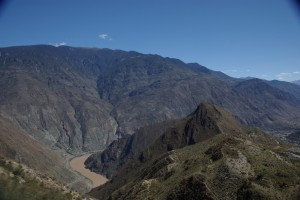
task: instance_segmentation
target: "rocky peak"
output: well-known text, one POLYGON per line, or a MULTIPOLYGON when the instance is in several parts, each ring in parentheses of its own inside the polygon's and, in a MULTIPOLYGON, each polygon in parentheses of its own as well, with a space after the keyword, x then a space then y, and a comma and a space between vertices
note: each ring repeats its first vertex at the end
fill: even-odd
POLYGON ((234 119, 234 117, 222 108, 216 105, 208 103, 201 103, 197 108, 190 116, 190 118, 186 124, 185 129, 185 133, 187 140, 187 144, 193 144, 211 137, 214 135, 222 133, 238 132, 242 130, 242 125, 234 119))
MULTIPOLYGON (((187 124, 187 127, 193 128, 190 126, 194 126, 194 128, 200 128, 204 130, 213 130, 217 133, 229 132, 242 130, 241 124, 230 114, 225 110, 219 106, 209 103, 201 103, 194 112, 191 115, 190 114, 191 118, 187 124)), ((188 130, 186 131, 190 131, 192 130, 188 130)))
POLYGON ((237 133, 242 131, 244 129, 242 125, 234 119, 234 117, 222 108, 216 105, 208 103, 201 103, 193 113, 184 118, 174 126, 169 128, 165 132, 154 144, 150 146, 148 150, 145 150, 142 157, 148 159, 154 155, 158 155, 165 152, 170 151, 207 140, 219 134, 237 133))

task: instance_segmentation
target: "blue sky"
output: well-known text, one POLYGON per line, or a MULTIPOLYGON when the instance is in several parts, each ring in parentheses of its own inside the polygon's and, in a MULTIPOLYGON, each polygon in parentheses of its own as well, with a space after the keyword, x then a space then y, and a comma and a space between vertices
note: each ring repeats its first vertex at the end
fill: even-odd
POLYGON ((291 1, 287 0, 177 0, 90 0, 83 1, 77 0, 8 0, 0 11, 0 47, 37 44, 68 45, 73 46, 107 48, 137 51, 143 53, 158 54, 167 57, 179 58, 185 62, 196 62, 211 69, 224 72, 230 76, 239 77, 251 76, 270 80, 275 79, 288 81, 300 79, 300 15, 291 1))

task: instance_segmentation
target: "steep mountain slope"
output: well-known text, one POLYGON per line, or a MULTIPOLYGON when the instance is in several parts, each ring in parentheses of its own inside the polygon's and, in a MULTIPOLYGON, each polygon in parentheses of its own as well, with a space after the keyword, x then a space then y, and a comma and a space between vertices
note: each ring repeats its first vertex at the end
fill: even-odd
POLYGON ((111 70, 105 71, 103 75, 99 76, 98 83, 99 92, 102 99, 110 101, 115 107, 111 113, 117 120, 121 128, 120 133, 132 133, 136 127, 147 125, 151 121, 152 123, 166 120, 172 118, 178 118, 183 116, 192 111, 197 105, 199 101, 212 97, 204 93, 210 93, 210 89, 217 85, 225 83, 216 76, 205 72, 192 70, 185 64, 179 60, 164 58, 154 55, 141 55, 122 60, 111 70))
MULTIPOLYGON (((109 113, 112 107, 108 102, 102 101, 99 97, 96 83, 99 70, 98 65, 104 65, 106 57, 102 56, 98 57, 93 54, 98 50, 75 49, 66 47, 61 48, 57 48, 49 46, 32 46, 30 47, 22 47, 1 49, 1 65, 0 69, 1 79, 0 111, 2 115, 9 119, 19 127, 29 133, 37 139, 50 146, 57 146, 68 151, 75 152, 86 151, 103 148, 116 138, 114 134, 118 123, 111 117, 109 113)), ((101 54, 106 54, 104 49, 101 54)))
POLYGON ((180 120, 171 120, 169 121, 163 122, 151 125, 146 126, 139 129, 132 135, 127 135, 111 143, 108 148, 103 151, 92 154, 85 162, 85 166, 93 172, 97 172, 110 178, 116 173, 119 168, 125 164, 129 160, 133 159, 139 155, 143 151, 144 151, 147 146, 152 143, 160 136, 164 133, 166 129, 178 122, 180 120))
POLYGON ((145 125, 150 119, 155 122, 166 120, 170 118, 179 118, 193 111, 199 102, 208 101, 222 106, 228 109, 244 123, 260 127, 270 132, 279 128, 286 129, 291 129, 300 125, 291 123, 299 118, 299 114, 294 111, 299 109, 299 99, 297 99, 298 94, 291 94, 290 91, 284 91, 269 85, 258 79, 240 81, 210 70, 201 66, 186 64, 174 59, 164 59, 157 56, 142 55, 129 59, 122 60, 119 65, 115 65, 115 70, 104 71, 104 75, 99 77, 98 84, 101 98, 106 99, 111 102, 115 107, 112 113, 117 120, 121 128, 119 132, 132 133, 136 124, 145 125), (250 93, 244 92, 252 90, 250 93))
POLYGON ((91 195, 103 199, 298 199, 300 194, 300 160, 296 154, 291 152, 289 145, 283 144, 255 129, 244 127, 220 107, 208 104, 202 104, 193 114, 189 116, 179 124, 167 131, 148 148, 144 151, 142 155, 121 168, 111 181, 91 191, 91 195), (195 144, 190 144, 191 138, 194 139, 195 144))
POLYGON ((280 127, 285 129, 293 127, 290 122, 291 120, 299 117, 298 113, 294 112, 294 108, 299 109, 299 100, 292 94, 270 86, 257 79, 241 82, 213 72, 200 66, 198 70, 177 60, 165 59, 155 56, 144 56, 132 57, 131 60, 124 60, 112 70, 105 72, 103 76, 99 78, 98 83, 101 97, 111 102, 115 107, 112 113, 118 121, 120 126, 124 129, 119 131, 128 133, 133 132, 132 128, 137 124, 144 125, 150 120, 157 122, 171 118, 179 118, 192 111, 199 102, 207 101, 224 106, 237 116, 244 122, 271 131, 280 127), (255 91, 247 94, 243 89, 248 90, 256 89, 255 91), (270 119, 266 116, 270 115, 272 117, 276 114, 277 119, 270 119), (275 103, 285 109, 276 108, 275 103), (287 95, 287 99, 278 97, 287 95))
POLYGON ((170 150, 179 148, 196 143, 212 136, 228 130, 235 131, 240 130, 239 125, 235 124, 235 120, 229 116, 223 117, 226 113, 218 111, 218 106, 214 105, 214 106, 207 104, 201 104, 195 111, 185 118, 152 125, 153 126, 147 126, 140 129, 134 134, 130 136, 126 136, 119 140, 115 141, 105 150, 94 154, 88 158, 85 162, 86 167, 95 172, 98 172, 110 178, 115 174, 120 167, 130 160, 139 157, 145 158, 151 156, 143 152, 150 152, 156 154, 161 153, 168 149, 170 150), (146 147, 153 143, 158 138, 162 138, 156 142, 158 142, 154 149, 145 151, 146 147), (225 118, 230 121, 232 126, 234 124, 236 125, 230 128, 225 126, 221 128, 222 124, 229 124, 222 121, 225 118), (163 133, 165 134, 161 137, 160 137, 163 133))
POLYGON ((82 197, 79 193, 71 190, 66 187, 62 184, 47 175, 32 169, 27 166, 2 157, 0 157, 0 200, 11 200, 15 199, 30 200, 41 200, 39 199, 48 200, 56 200, 81 199, 82 197))
POLYGON ((201 103, 194 112, 185 118, 179 121, 175 126, 168 129, 149 147, 145 149, 140 158, 142 157, 143 161, 153 157, 153 155, 159 155, 165 152, 180 148, 197 143, 204 141, 217 135, 223 133, 227 133, 242 132, 244 129, 242 125, 238 122, 228 113, 222 108, 216 105, 211 104, 207 103, 201 103))
POLYGON ((25 131, 42 143, 52 147, 57 147, 74 154, 87 151, 103 150, 114 140, 125 134, 132 134, 138 129, 144 126, 183 117, 194 110, 200 102, 208 101, 224 107, 229 110, 244 123, 260 127, 271 132, 278 131, 279 128, 285 131, 292 131, 300 127, 299 121, 300 105, 299 94, 292 94, 288 91, 279 89, 257 80, 249 80, 243 81, 231 78, 219 72, 215 72, 197 64, 186 64, 177 59, 163 58, 157 55, 150 55, 106 49, 78 48, 65 46, 57 47, 42 45, 33 46, 0 48, 0 114, 11 121, 16 127, 25 131))
POLYGON ((98 172, 110 178, 117 172, 117 170, 129 160, 138 157, 143 158, 151 156, 147 153, 154 154, 158 154, 163 152, 168 149, 169 150, 180 148, 206 139, 223 132, 232 132, 241 131, 241 126, 230 116, 216 105, 211 105, 203 102, 196 110, 187 117, 180 120, 176 120, 145 127, 141 129, 131 136, 124 137, 120 140, 113 142, 105 151, 96 153, 91 156, 86 160, 85 164, 91 171, 98 172), (154 142, 157 138, 161 138, 157 142, 153 149, 145 151, 148 146, 154 142), (224 121, 225 118, 228 121, 224 121))
POLYGON ((299 145, 300 145, 300 130, 298 130, 294 132, 287 136, 287 138, 290 142, 295 143, 299 145))
MULTIPOLYGON (((291 94, 278 89, 279 88, 270 86, 269 83, 258 79, 251 79, 235 83, 234 83, 233 88, 237 95, 231 97, 232 101, 230 103, 236 103, 234 108, 224 102, 222 104, 226 105, 239 116, 239 120, 245 124, 252 124, 270 131, 269 127, 272 125, 273 130, 281 131, 292 130, 292 127, 297 127, 300 121, 299 114, 291 111, 293 108, 289 106, 296 108, 299 106, 299 101, 291 94), (256 116, 249 117, 250 113, 256 113, 256 116), (290 110, 292 113, 286 113, 286 110, 290 110), (236 102, 238 98, 242 102, 236 102), (286 123, 275 123, 280 121, 286 123), (285 119, 294 119, 288 121, 285 119)), ((129 149, 127 144, 131 142, 134 138, 140 138, 139 141, 147 141, 149 146, 157 137, 157 131, 152 131, 155 133, 147 132, 148 137, 142 136, 138 137, 139 132, 135 133, 133 136, 124 138, 120 143, 115 143, 108 147, 106 151, 92 155, 86 162, 86 166, 93 171, 101 173, 110 177, 112 176, 116 169, 125 163, 128 158, 126 156, 128 151, 138 153, 144 149, 137 149, 133 148, 129 149), (112 154, 113 151, 116 154, 112 154)), ((186 135, 179 144, 175 144, 176 147, 185 145, 187 139, 190 144, 195 143, 195 140, 199 140, 196 135, 196 138, 190 137, 186 135)), ((287 89, 291 84, 283 82, 282 85, 276 83, 277 85, 282 86, 288 91, 297 91, 298 87, 290 87, 290 90, 287 89)), ((189 131, 191 136, 194 130, 186 130, 181 130, 181 132, 185 131, 189 131)), ((177 121, 178 124, 186 124, 185 119, 183 122, 177 121)), ((177 132, 173 130, 173 135, 170 134, 171 139, 177 132)), ((289 137, 294 139, 293 140, 298 141, 297 136, 295 137, 289 137)), ((173 144, 168 144, 169 148, 173 148, 173 144)), ((229 94, 223 93, 225 98, 229 94)), ((199 136, 199 138, 205 138, 205 136, 199 136)), ((192 123, 190 126, 195 128, 192 123)), ((195 122, 200 119, 194 119, 195 122)), ((213 102, 217 100, 214 98, 213 102)), ((195 113, 199 112, 198 109, 195 113)), ((145 148, 148 145, 144 145, 145 148)))
POLYGON ((293 83, 281 81, 275 80, 271 81, 267 81, 265 82, 272 86, 277 88, 283 91, 285 91, 293 95, 299 99, 300 99, 300 86, 298 85, 293 84, 293 83))
POLYGON ((24 164, 33 169, 36 169, 41 172, 48 175, 48 176, 53 177, 63 183, 67 184, 71 187, 75 188, 79 191, 87 191, 90 189, 89 184, 75 173, 71 171, 66 168, 67 163, 66 158, 62 157, 56 152, 48 148, 32 138, 25 132, 16 128, 10 121, 0 116, 0 156, 2 156, 24 164))
POLYGON ((300 80, 297 80, 292 82, 298 85, 300 85, 300 80))
POLYGON ((266 131, 272 131, 272 129, 278 130, 287 130, 293 127, 297 127, 300 121, 298 120, 300 119, 298 114, 293 112, 292 109, 299 107, 299 100, 295 96, 295 95, 271 86, 263 80, 257 79, 250 79, 236 84, 234 89, 239 93, 240 99, 244 103, 236 104, 235 108, 239 111, 239 115, 238 115, 244 124, 255 125, 253 126, 259 127, 266 131), (256 116, 248 117, 246 116, 250 113, 255 113, 256 116), (284 121, 284 123, 276 123, 280 121, 284 121), (270 125, 272 128, 270 129, 270 125))
MULTIPOLYGON (((0 141, 1 147, 0 152, 1 156, 9 157, 10 158, 26 164, 32 167, 43 169, 48 172, 55 171, 55 166, 60 167, 63 165, 62 159, 57 155, 49 149, 43 146, 33 139, 31 138, 25 133, 20 130, 16 129, 9 121, 2 117, 0 117, 0 141)), ((62 175, 65 173, 61 173, 62 175)))

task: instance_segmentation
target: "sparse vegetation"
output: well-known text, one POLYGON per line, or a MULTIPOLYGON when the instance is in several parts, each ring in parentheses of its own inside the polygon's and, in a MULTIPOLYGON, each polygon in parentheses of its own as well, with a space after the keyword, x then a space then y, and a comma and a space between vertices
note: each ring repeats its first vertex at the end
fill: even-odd
POLYGON ((56 191, 52 189, 46 188, 35 183, 29 182, 25 184, 19 183, 17 179, 6 179, 0 178, 0 199, 7 200, 21 200, 19 199, 26 200, 39 200, 43 199, 48 200, 62 200, 73 199, 66 195, 61 192, 56 191))
POLYGON ((18 165, 18 167, 14 169, 12 173, 16 176, 22 176, 23 172, 22 166, 20 165, 18 165))
POLYGON ((25 173, 22 165, 9 161, 2 157, 0 157, 0 170, 1 174, 0 179, 0 200, 60 200, 65 200, 72 199, 73 195, 71 193, 67 193, 60 189, 54 187, 50 185, 46 185, 43 181, 38 180, 29 173, 25 173))
MULTIPOLYGON (((115 178, 109 183, 92 192, 96 197, 104 196, 108 199, 156 199, 160 200, 171 199, 238 199, 287 199, 296 200, 300 194, 300 160, 291 160, 286 153, 291 146, 279 143, 273 138, 265 134, 258 130, 252 130, 247 132, 229 132, 217 134, 202 142, 169 151, 163 147, 164 151, 159 152, 160 144, 156 141, 156 146, 147 148, 151 155, 151 150, 155 148, 157 154, 153 155, 142 162, 135 160, 129 163, 120 170, 115 178)), ((171 138, 175 144, 175 138, 171 138)))

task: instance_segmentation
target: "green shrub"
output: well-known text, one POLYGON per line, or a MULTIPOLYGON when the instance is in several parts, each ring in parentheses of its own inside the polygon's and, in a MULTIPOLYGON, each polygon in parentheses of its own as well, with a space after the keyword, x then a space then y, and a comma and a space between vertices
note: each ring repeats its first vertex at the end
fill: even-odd
POLYGON ((20 166, 19 164, 17 168, 13 170, 13 174, 16 176, 22 176, 23 174, 23 169, 21 165, 20 166))

